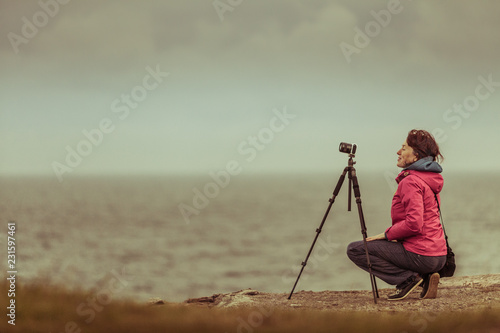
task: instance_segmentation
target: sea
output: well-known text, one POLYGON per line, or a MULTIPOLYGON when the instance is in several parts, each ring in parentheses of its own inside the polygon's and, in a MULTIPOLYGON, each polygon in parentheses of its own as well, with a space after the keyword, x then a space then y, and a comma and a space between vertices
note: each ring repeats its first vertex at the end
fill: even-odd
MULTIPOLYGON (((59 182, 55 176, 0 177, 0 242, 3 253, 0 276, 8 274, 6 250, 8 223, 16 223, 16 283, 36 283, 85 290, 107 303, 109 298, 128 299, 144 302, 156 297, 168 302, 181 302, 188 299, 250 288, 265 292, 290 293, 317 233, 318 238, 295 290, 370 290, 370 276, 350 262, 346 255, 346 246, 362 237, 357 203, 353 198, 348 212, 349 183, 346 179, 330 210, 321 232, 317 231, 326 212, 340 174, 251 174, 226 177, 222 175, 74 176, 59 182)), ((500 273, 499 242, 500 234, 499 173, 444 173, 445 185, 442 194, 442 213, 451 246, 456 254, 457 276, 500 273)), ((391 174, 376 172, 362 174, 358 172, 362 207, 368 235, 378 234, 391 224, 390 209, 395 183, 391 174)), ((378 279, 379 288, 391 287, 378 279)))

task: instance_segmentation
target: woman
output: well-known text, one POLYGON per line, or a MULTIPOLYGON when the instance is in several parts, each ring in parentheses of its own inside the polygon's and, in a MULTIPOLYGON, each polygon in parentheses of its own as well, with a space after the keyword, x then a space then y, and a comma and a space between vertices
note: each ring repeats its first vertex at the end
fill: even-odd
MULTIPOLYGON (((439 211, 436 199, 443 186, 442 167, 437 163, 443 159, 438 145, 431 134, 423 130, 411 130, 401 148, 397 153, 398 157, 397 166, 403 169, 396 179, 398 186, 393 198, 391 211, 392 225, 383 232, 375 236, 367 237, 367 246, 373 274, 389 284, 396 285, 396 292, 388 297, 389 300, 400 300, 405 298, 419 285, 424 286, 420 298, 436 298, 439 279, 438 271, 443 267, 446 261, 447 247, 440 221, 439 211)), ((365 249, 363 241, 350 243, 347 250, 347 255, 357 266, 368 271, 365 249)))

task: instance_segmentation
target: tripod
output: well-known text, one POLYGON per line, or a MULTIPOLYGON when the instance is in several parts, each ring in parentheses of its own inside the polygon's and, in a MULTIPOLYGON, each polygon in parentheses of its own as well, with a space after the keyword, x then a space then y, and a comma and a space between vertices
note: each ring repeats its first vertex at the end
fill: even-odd
POLYGON ((374 303, 377 304, 377 299, 379 296, 377 287, 375 277, 372 273, 372 267, 368 251, 366 237, 367 239, 367 232, 361 202, 361 196, 359 188, 359 184, 354 166, 356 162, 352 159, 356 156, 351 152, 349 155, 348 165, 344 170, 334 190, 332 198, 329 199, 329 205, 318 229, 316 229, 316 235, 307 255, 304 262, 301 263, 302 267, 288 299, 291 299, 293 293, 304 269, 310 256, 321 231, 331 209, 345 179, 346 174, 348 174, 349 183, 348 194, 348 211, 351 211, 351 199, 352 195, 351 188, 354 190, 358 211, 365 250, 370 277, 374 303))

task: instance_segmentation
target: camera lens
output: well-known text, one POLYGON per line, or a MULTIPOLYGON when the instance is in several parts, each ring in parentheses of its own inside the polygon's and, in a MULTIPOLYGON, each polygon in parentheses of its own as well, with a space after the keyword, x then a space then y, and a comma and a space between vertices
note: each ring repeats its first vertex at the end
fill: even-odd
POLYGON ((339 146, 339 151, 343 153, 351 154, 355 154, 356 150, 356 144, 352 144, 343 142, 341 142, 339 146))

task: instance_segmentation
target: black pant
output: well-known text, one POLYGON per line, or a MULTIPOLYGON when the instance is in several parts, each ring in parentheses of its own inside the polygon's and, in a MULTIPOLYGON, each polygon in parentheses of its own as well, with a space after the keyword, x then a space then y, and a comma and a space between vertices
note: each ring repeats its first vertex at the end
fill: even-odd
MULTIPOLYGON (((401 242, 393 242, 385 240, 376 240, 367 242, 368 251, 372 268, 372 273, 377 277, 389 284, 400 286, 409 278, 418 274, 421 276, 425 274, 436 272, 442 268, 446 261, 446 255, 442 256, 423 256, 406 250, 401 242)), ((366 271, 368 271, 368 266, 363 241, 359 241, 349 244, 347 250, 347 255, 356 265, 366 271)))

